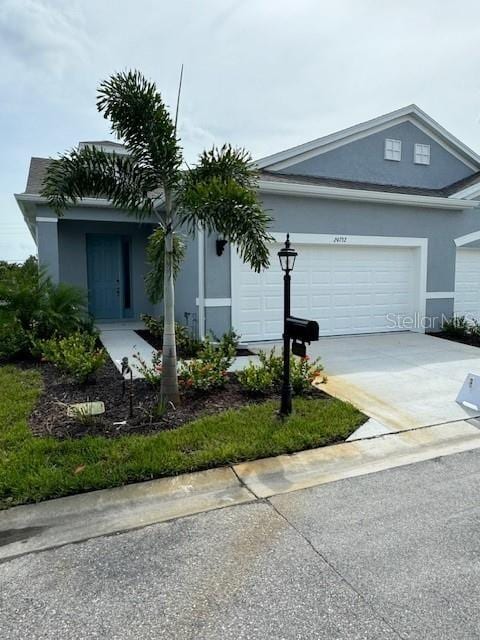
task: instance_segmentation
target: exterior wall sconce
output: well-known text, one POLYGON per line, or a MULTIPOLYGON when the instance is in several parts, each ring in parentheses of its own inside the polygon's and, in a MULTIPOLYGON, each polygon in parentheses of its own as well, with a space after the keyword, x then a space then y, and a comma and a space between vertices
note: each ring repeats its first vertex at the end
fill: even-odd
POLYGON ((221 237, 220 237, 216 239, 216 253, 218 257, 222 256, 224 252, 225 247, 227 243, 227 240, 221 237))

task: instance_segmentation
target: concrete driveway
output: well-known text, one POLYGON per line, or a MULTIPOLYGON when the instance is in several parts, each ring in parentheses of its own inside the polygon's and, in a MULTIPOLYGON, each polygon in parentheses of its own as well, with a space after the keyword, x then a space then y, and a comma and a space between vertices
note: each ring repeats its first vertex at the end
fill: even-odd
POLYGON ((385 334, 324 338, 311 345, 308 350, 311 357, 321 356, 328 379, 325 389, 333 395, 353 403, 365 413, 392 429, 401 430, 473 418, 480 413, 457 405, 455 399, 468 373, 480 373, 480 349, 431 336, 409 332, 385 334))

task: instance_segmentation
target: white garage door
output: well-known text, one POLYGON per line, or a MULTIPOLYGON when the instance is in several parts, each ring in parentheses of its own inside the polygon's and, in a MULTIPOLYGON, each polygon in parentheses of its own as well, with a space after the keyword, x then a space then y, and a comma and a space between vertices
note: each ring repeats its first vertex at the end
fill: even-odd
MULTIPOLYGON (((301 244, 295 245, 298 255, 292 277, 292 315, 318 320, 321 335, 337 335, 392 331, 397 328, 392 321, 392 317, 412 317, 418 307, 418 286, 419 282, 417 254, 415 248, 301 244)), ((267 271, 257 274, 239 260, 234 263, 232 311, 233 325, 244 341, 278 339, 282 335, 283 299, 283 279, 277 255, 280 245, 276 245, 272 250, 271 265, 267 271)))
POLYGON ((470 319, 476 319, 480 320, 480 249, 472 249, 464 248, 457 250, 455 286, 455 299, 454 310, 455 314, 465 316, 470 319))

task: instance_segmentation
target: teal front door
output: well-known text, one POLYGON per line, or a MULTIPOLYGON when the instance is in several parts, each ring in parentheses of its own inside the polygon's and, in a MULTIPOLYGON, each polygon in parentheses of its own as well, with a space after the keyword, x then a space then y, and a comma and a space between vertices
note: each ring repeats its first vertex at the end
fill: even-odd
POLYGON ((122 245, 120 236, 107 234, 87 234, 87 266, 89 311, 97 319, 119 319, 123 317, 122 291, 122 245))

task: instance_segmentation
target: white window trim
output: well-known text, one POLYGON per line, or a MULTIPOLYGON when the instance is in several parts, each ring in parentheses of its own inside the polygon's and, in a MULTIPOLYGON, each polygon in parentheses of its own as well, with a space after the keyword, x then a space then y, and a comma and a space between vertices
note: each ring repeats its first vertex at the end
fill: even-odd
POLYGON ((431 157, 431 145, 422 143, 414 143, 414 163, 417 164, 426 166, 430 165, 431 157), (420 147, 428 150, 428 153, 424 153, 424 151, 419 151, 420 147), (429 161, 424 161, 420 158, 426 157, 429 161))
MULTIPOLYGON (((427 291, 427 271, 428 249, 428 238, 412 237, 360 236, 345 234, 320 234, 290 233, 290 240, 293 245, 311 244, 322 245, 335 245, 339 247, 358 246, 408 247, 418 249, 418 269, 419 279, 417 283, 417 303, 415 311, 416 317, 421 318, 426 317, 427 291), (342 238, 341 243, 338 238, 342 238)), ((242 261, 236 250, 233 247, 230 253, 231 267, 231 324, 235 331, 239 325, 239 301, 238 297, 240 272, 242 261)), ((284 243, 287 232, 272 232, 272 236, 277 243, 284 243)), ((420 326, 426 323, 418 322, 419 326, 411 331, 425 334, 425 327, 420 326)))
POLYGON ((402 141, 397 139, 387 138, 386 137, 384 145, 384 159, 390 161, 400 162, 402 158, 402 141), (398 153, 400 157, 388 157, 386 153, 390 153, 393 155, 398 153), (392 149, 387 149, 388 143, 392 143, 392 149), (394 147, 398 146, 398 148, 394 147))

